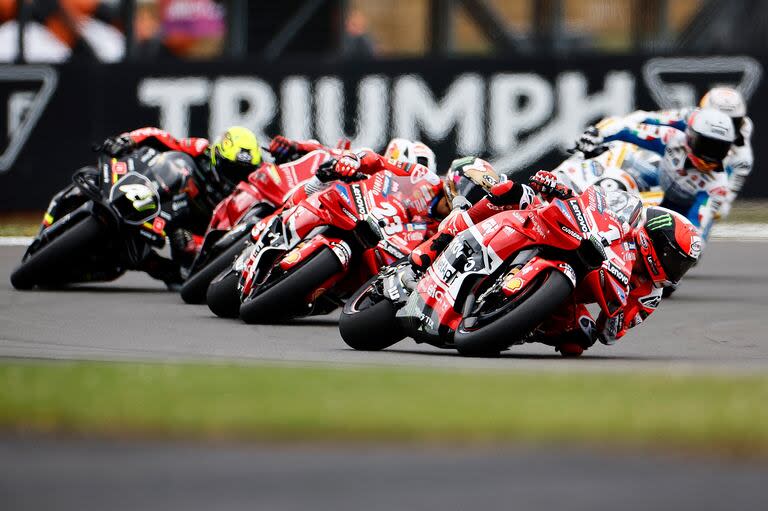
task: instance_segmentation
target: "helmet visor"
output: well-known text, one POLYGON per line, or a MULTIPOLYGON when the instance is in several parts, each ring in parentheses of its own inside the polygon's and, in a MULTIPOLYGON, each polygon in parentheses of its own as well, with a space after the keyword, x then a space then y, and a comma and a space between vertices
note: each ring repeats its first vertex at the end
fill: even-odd
POLYGON ((689 137, 689 148, 691 155, 697 159, 705 162, 709 164, 719 165, 729 152, 732 142, 701 135, 697 133, 691 133, 689 137))
POLYGON ((672 284, 677 284, 682 278, 696 263, 696 259, 690 257, 682 253, 676 248, 670 244, 666 244, 659 255, 665 273, 668 281, 672 284))

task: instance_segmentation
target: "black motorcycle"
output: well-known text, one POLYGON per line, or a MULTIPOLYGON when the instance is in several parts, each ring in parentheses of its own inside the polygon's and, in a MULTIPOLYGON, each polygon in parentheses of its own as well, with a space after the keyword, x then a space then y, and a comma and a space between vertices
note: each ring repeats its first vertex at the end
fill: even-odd
POLYGON ((141 270, 167 282, 180 281, 179 265, 172 246, 170 260, 157 253, 165 247, 168 235, 179 225, 202 225, 203 232, 211 209, 201 200, 199 171, 193 158, 182 152, 160 152, 145 146, 117 159, 101 153, 97 167, 85 167, 75 172, 71 184, 53 198, 45 215, 40 231, 26 251, 20 264, 11 275, 11 284, 18 289, 28 289, 37 286, 58 286, 79 282, 112 281, 128 270, 141 270))

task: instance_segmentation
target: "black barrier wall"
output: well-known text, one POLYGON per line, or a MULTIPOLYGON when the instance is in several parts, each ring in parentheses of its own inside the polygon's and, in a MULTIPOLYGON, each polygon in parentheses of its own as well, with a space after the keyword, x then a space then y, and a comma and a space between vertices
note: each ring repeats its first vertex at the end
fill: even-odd
MULTIPOLYGON (((757 166, 766 152, 761 129, 766 110, 762 72, 768 58, 740 56, 712 57, 646 58, 636 56, 531 60, 398 60, 349 62, 287 61, 274 66, 258 62, 96 65, 34 66, 0 66, 0 107, 5 113, 0 133, 0 210, 42 210, 53 193, 69 182, 72 171, 95 160, 89 147, 108 135, 148 125, 163 127, 178 136, 214 136, 233 123, 253 128, 267 146, 269 136, 281 133, 294 138, 316 138, 331 145, 344 135, 356 145, 382 149, 393 135, 420 139, 434 147, 441 170, 457 155, 481 154, 505 172, 523 172, 556 166, 576 136, 589 124, 607 115, 620 115, 637 108, 654 109, 694 103, 707 88, 720 83, 737 86, 749 100, 751 116, 756 126, 754 142, 757 166)), ((756 168, 743 193, 744 197, 768 197, 768 174, 756 168)))

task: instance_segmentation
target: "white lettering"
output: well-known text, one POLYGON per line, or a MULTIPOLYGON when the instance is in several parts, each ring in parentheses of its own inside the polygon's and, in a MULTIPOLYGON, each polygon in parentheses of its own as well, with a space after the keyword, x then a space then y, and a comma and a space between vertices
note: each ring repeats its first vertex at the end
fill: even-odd
POLYGON ((177 137, 189 137, 189 110, 191 106, 203 105, 207 101, 210 87, 207 79, 200 77, 190 77, 177 79, 157 78, 147 78, 138 85, 138 97, 141 104, 146 106, 159 107, 160 111, 159 120, 159 127, 171 133, 177 137))
POLYGON ((209 127, 210 136, 217 136, 225 131, 230 125, 240 125, 253 130, 259 140, 270 140, 266 133, 266 128, 272 123, 276 113, 276 98, 271 86, 261 79, 251 78, 220 78, 214 83, 210 107, 211 112, 209 127))
POLYGON ((483 149, 484 121, 483 115, 484 107, 484 81, 480 76, 473 74, 462 74, 449 87, 441 100, 436 101, 431 91, 422 78, 415 75, 405 75, 395 82, 393 96, 393 113, 394 135, 418 140, 422 132, 431 140, 439 141, 447 137, 454 127, 457 132, 457 152, 463 154, 477 153, 483 149))

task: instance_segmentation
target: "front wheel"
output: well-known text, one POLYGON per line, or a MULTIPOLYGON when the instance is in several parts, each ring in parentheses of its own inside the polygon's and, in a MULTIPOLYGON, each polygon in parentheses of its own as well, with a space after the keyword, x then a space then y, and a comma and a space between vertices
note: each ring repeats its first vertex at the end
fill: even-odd
POLYGON ((313 254, 302 264, 266 282, 259 288, 254 291, 254 295, 244 300, 239 310, 241 319, 248 323, 260 323, 279 322, 301 314, 302 307, 306 306, 305 297, 311 293, 341 270, 341 263, 331 249, 324 247, 317 252, 313 254))
POLYGON ((240 294, 237 288, 240 276, 239 273, 230 268, 223 271, 212 281, 208 287, 206 295, 206 302, 210 310, 219 317, 226 318, 237 318, 239 313, 240 301, 240 294))
POLYGON ((56 279, 58 274, 65 273, 77 256, 87 254, 86 250, 98 240, 102 232, 102 224, 92 216, 88 216, 80 221, 56 238, 25 259, 13 272, 11 276, 11 282, 14 288, 22 290, 31 288, 38 285, 63 283, 56 279))
POLYGON ((454 336, 454 343, 460 354, 467 356, 486 356, 499 353, 523 337, 549 316, 553 310, 565 301, 571 293, 573 288, 567 277, 558 271, 552 270, 533 282, 527 292, 523 289, 517 299, 502 299, 488 306, 481 304, 472 314, 472 321, 462 320, 454 336))
POLYGON ((214 278, 233 264, 233 262, 247 246, 250 239, 249 232, 245 232, 242 236, 234 241, 232 245, 187 279, 184 283, 181 289, 181 297, 186 303, 193 304, 205 303, 206 299, 206 294, 209 286, 214 278))
POLYGON ((403 339, 404 335, 395 318, 396 311, 392 302, 375 292, 375 284, 380 277, 376 276, 367 283, 348 300, 343 309, 339 322, 339 326, 341 337, 348 346, 356 350, 369 351, 378 351, 389 347, 403 339))

